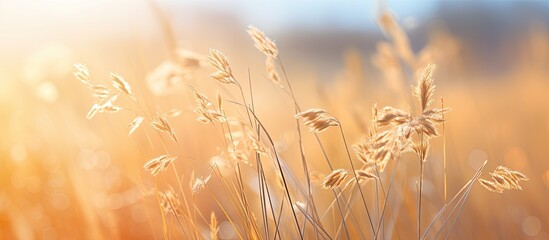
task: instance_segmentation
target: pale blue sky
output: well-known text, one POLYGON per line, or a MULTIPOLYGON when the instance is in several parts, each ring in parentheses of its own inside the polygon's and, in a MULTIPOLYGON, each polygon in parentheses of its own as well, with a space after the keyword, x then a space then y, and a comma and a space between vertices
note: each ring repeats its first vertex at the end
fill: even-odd
MULTIPOLYGON (((272 31, 291 28, 291 26, 304 26, 308 29, 320 28, 329 26, 343 28, 357 28, 362 29, 375 27, 374 19, 379 7, 379 1, 313 1, 309 0, 305 1, 204 1, 192 1, 160 0, 161 4, 174 5, 185 5, 205 9, 211 9, 217 11, 224 11, 236 16, 240 16, 243 22, 251 22, 265 29, 272 31)), ((433 12, 436 8, 437 2, 432 0, 426 1, 398 1, 392 0, 386 2, 387 6, 400 17, 413 16, 419 18, 426 16, 433 12)))

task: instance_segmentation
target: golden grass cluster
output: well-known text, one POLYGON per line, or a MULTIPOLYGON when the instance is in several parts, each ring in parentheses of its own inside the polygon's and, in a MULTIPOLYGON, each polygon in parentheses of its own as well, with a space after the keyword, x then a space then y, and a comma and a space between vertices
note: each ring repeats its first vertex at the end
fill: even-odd
MULTIPOLYGON (((353 49, 344 55, 345 67, 333 73, 308 69, 315 61, 299 63, 296 53, 285 42, 284 33, 276 42, 254 25, 225 38, 211 38, 195 46, 174 38, 169 21, 161 20, 168 51, 149 54, 145 48, 97 61, 80 56, 67 60, 66 77, 71 80, 62 88, 55 80, 59 76, 44 74, 43 80, 24 81, 26 98, 15 100, 8 125, 0 125, 10 146, 6 149, 0 143, 0 155, 10 159, 0 170, 6 184, 0 194, 0 239, 117 239, 449 239, 548 238, 547 230, 543 228, 549 216, 543 212, 549 184, 549 171, 543 161, 546 137, 542 132, 548 128, 545 97, 549 84, 543 81, 549 56, 549 37, 532 36, 533 60, 497 84, 477 80, 467 64, 454 62, 460 52, 458 39, 436 31, 429 37, 425 47, 416 49, 401 21, 388 11, 381 11, 378 22, 387 39, 378 41, 372 54, 353 49), (52 102, 48 90, 51 85, 59 86, 58 99, 52 102), (247 33, 250 41, 231 41, 247 33), (26 107, 36 110, 32 117, 25 117, 26 107), (338 81, 319 81, 328 77, 338 81), (28 134, 19 137, 18 130, 28 134)), ((322 62, 338 65, 335 56, 322 62)))
POLYGON ((172 162, 177 159, 177 156, 163 155, 161 155, 146 162, 144 165, 145 170, 149 171, 153 176, 157 176, 160 172, 165 171, 172 162))
MULTIPOLYGON (((359 164, 354 163, 341 121, 324 109, 315 108, 302 111, 290 81, 284 76, 289 91, 282 89, 294 104, 296 127, 301 166, 306 178, 298 180, 296 170, 290 168, 282 149, 275 144, 272 133, 263 123, 255 108, 252 85, 247 93, 232 70, 227 57, 220 50, 210 49, 208 62, 216 71, 209 76, 221 85, 220 90, 228 91, 232 99, 227 101, 218 92, 213 102, 192 83, 186 83, 196 104, 193 111, 197 116, 196 120, 221 131, 223 145, 220 149, 218 159, 210 162, 211 171, 205 176, 195 176, 194 169, 190 177, 188 189, 184 189, 177 168, 173 167, 179 189, 175 191, 169 183, 168 190, 160 191, 156 183, 156 177, 165 173, 178 157, 170 154, 161 155, 146 162, 143 166, 155 179, 155 186, 160 208, 165 214, 170 213, 177 221, 183 235, 194 238, 203 238, 199 225, 209 224, 210 239, 218 239, 220 228, 216 215, 212 212, 209 221, 203 223, 196 215, 202 216, 201 210, 183 194, 190 191, 192 200, 208 187, 214 179, 223 186, 224 196, 229 198, 230 206, 214 196, 216 202, 238 237, 253 239, 302 238, 327 239, 358 236, 365 238, 381 239, 383 235, 390 236, 392 229, 397 229, 390 213, 389 199, 399 161, 407 153, 412 152, 419 161, 419 179, 417 183, 417 237, 422 240, 428 237, 435 226, 438 230, 435 239, 442 231, 449 237, 453 227, 448 220, 456 221, 473 185, 477 181, 488 190, 499 193, 511 189, 522 189, 518 182, 529 179, 521 173, 501 166, 491 173, 492 180, 480 179, 484 164, 472 178, 432 219, 426 229, 422 229, 425 217, 422 213, 426 203, 422 201, 424 185, 424 167, 430 156, 432 139, 440 136, 439 125, 446 120, 444 116, 451 109, 433 107, 435 88, 434 82, 435 64, 426 64, 423 68, 411 49, 406 35, 391 14, 384 12, 379 23, 394 43, 378 49, 395 48, 397 58, 404 60, 404 66, 416 73, 416 84, 409 90, 417 99, 417 104, 404 109, 388 106, 378 109, 377 104, 372 107, 371 126, 366 137, 352 146, 359 164), (303 143, 305 133, 301 133, 300 119, 316 139, 331 170, 325 174, 312 170, 317 167, 306 154, 303 143), (343 142, 344 155, 340 157, 349 161, 346 167, 335 169, 332 165, 343 165, 341 161, 330 159, 326 154, 319 133, 331 132, 330 128, 338 128, 343 142), (314 191, 316 187, 332 191, 334 195, 332 203, 319 208, 320 199, 314 191), (256 193, 251 194, 243 179, 251 174, 256 175, 256 193), (331 222, 325 216, 330 212, 339 212, 339 218, 333 222, 334 228, 326 225, 331 222), (366 218, 357 218, 352 211, 364 211, 366 218), (235 85, 237 94, 230 94, 230 87, 235 85), (369 200, 372 193, 376 193, 373 200, 369 200), (293 226, 282 230, 282 226, 293 226)), ((91 84, 87 67, 76 63, 74 76, 86 86, 97 101, 88 114, 88 120, 97 113, 122 111, 114 103, 120 95, 125 95, 140 109, 140 104, 129 83, 120 75, 111 73, 112 87, 91 84)), ((275 43, 257 28, 250 26, 247 30, 257 49, 266 56, 266 69, 269 77, 275 85, 282 86, 282 79, 276 69, 284 67, 279 59, 279 51, 275 43)), ((167 120, 180 115, 180 110, 164 113, 157 112, 150 120, 145 112, 136 116, 129 126, 129 136, 145 121, 149 121, 153 128, 168 135, 174 142, 178 142, 175 131, 167 120)), ((204 67, 203 58, 185 51, 179 51, 180 62, 173 66, 184 71, 193 71, 204 67)), ((162 216, 164 237, 173 234, 167 229, 166 217, 162 216)), ((406 89, 404 85, 396 89, 406 89)))
POLYGON ((492 181, 484 179, 479 179, 480 184, 484 187, 490 191, 499 193, 503 193, 504 190, 522 190, 522 187, 520 185, 520 181, 525 181, 529 180, 524 174, 518 171, 511 170, 503 166, 498 166, 494 171, 490 173, 491 177, 492 177, 492 181))
POLYGON ((303 120, 304 123, 309 129, 312 132, 318 133, 323 131, 330 127, 334 127, 339 126, 339 121, 335 118, 329 115, 325 110, 319 109, 311 109, 304 112, 302 112, 296 115, 295 118, 299 118, 303 120))

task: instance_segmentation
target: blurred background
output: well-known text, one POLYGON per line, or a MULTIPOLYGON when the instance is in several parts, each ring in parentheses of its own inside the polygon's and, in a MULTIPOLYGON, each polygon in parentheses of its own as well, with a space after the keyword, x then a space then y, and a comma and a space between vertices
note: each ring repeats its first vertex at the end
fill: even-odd
MULTIPOLYGON (((444 96, 444 105, 453 109, 447 116, 445 137, 448 166, 448 191, 452 196, 468 181, 484 160, 488 160, 487 170, 502 165, 521 171, 531 179, 523 185, 524 190, 496 194, 475 186, 449 239, 549 239, 549 213, 545 207, 549 194, 549 80, 549 2, 545 1, 330 1, 181 1, 171 0, 143 1, 0 1, 0 169, 0 239, 140 239, 163 238, 156 201, 145 193, 153 187, 152 178, 142 168, 144 162, 162 153, 162 145, 151 142, 145 129, 128 138, 127 125, 133 118, 131 113, 103 114, 87 121, 86 114, 94 102, 87 90, 72 74, 74 62, 88 66, 93 81, 108 81, 110 71, 122 75, 132 86, 148 113, 181 109, 181 116, 171 121, 181 143, 166 146, 185 158, 175 164, 187 179, 191 173, 208 176, 210 160, 219 154, 223 140, 220 131, 194 121, 193 98, 184 84, 178 83, 167 94, 154 84, 155 73, 164 61, 177 59, 179 50, 184 49, 205 56, 212 47, 228 55, 234 73, 246 82, 249 68, 253 81, 259 116, 263 118, 276 139, 292 139, 293 109, 290 101, 269 82, 264 71, 264 58, 254 47, 245 30, 251 24, 264 31, 277 44, 288 75, 303 106, 325 108, 346 123, 348 140, 355 143, 367 134, 371 105, 406 107, 413 105, 408 89, 414 80, 412 70, 400 67, 405 60, 395 60, 383 49, 390 40, 378 25, 381 9, 389 9, 409 36, 410 46, 419 61, 436 62, 436 106, 444 96)), ((436 138, 426 172, 426 219, 431 219, 442 204, 442 141, 436 138)), ((199 69, 183 78, 213 99, 219 87, 208 76, 212 69, 199 69)), ((418 171, 412 155, 409 160, 398 188, 403 195, 414 194, 418 171)), ((327 132, 323 137, 333 158, 346 155, 336 132, 327 132)), ((210 211, 219 211, 213 200, 199 194, 197 204, 207 217, 210 211)), ((222 240, 237 238, 229 223, 221 218, 220 232, 222 240)), ((320 157, 313 138, 305 137, 309 155, 320 157)), ((397 221, 404 223, 416 215, 404 211, 397 221)), ((288 162, 298 173, 300 165, 289 153, 288 162)), ((315 170, 328 173, 327 166, 317 166, 315 170)), ((415 229, 403 227, 400 237, 415 229)), ((165 184, 175 177, 167 176, 165 184)), ((288 151, 298 151, 294 145, 288 151)))

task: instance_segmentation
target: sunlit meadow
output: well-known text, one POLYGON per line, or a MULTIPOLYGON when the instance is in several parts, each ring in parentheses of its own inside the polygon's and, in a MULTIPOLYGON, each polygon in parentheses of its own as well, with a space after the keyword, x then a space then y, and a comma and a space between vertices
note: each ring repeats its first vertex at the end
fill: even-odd
POLYGON ((0 1, 0 239, 548 239, 549 154, 549 4, 542 2, 405 1, 291 2, 137 0, 133 1, 48 1, 0 1))

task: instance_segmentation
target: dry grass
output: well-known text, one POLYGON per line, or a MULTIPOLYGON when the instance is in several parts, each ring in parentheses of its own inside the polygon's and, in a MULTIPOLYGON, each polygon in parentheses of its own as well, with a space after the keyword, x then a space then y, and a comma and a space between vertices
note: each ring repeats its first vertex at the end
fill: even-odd
MULTIPOLYGON (((234 51, 211 49, 208 56, 188 50, 170 48, 169 57, 138 77, 131 73, 111 74, 107 82, 93 76, 100 71, 75 63, 74 78, 90 96, 79 104, 93 107, 87 112, 67 120, 85 126, 91 123, 95 132, 80 125, 77 135, 67 135, 65 145, 82 138, 96 140, 76 143, 79 168, 69 161, 46 163, 48 187, 71 185, 69 193, 51 196, 53 206, 78 216, 80 229, 87 229, 80 234, 56 225, 60 237, 101 239, 106 238, 189 239, 408 239, 471 238, 477 230, 480 238, 524 237, 525 229, 495 215, 499 209, 507 209, 505 198, 489 192, 501 193, 510 198, 519 199, 536 187, 534 163, 524 166, 525 150, 530 158, 541 155, 523 149, 543 149, 525 137, 530 144, 504 153, 497 147, 479 157, 464 154, 485 130, 497 133, 486 148, 498 145, 499 138, 507 144, 516 135, 525 134, 520 120, 499 121, 491 116, 500 112, 518 118, 531 111, 522 103, 522 114, 512 114, 501 109, 492 109, 488 112, 474 112, 475 104, 467 102, 467 90, 447 88, 447 83, 435 90, 437 84, 449 76, 446 63, 435 66, 439 49, 429 45, 417 53, 412 50, 405 30, 390 12, 381 12, 379 23, 390 42, 380 42, 372 61, 383 80, 366 88, 358 82, 338 81, 335 87, 296 81, 303 76, 289 74, 299 67, 285 66, 280 56, 287 53, 263 32, 252 25, 246 29, 255 47, 266 59, 249 68, 234 51), (474 230, 487 219, 493 220, 482 229, 505 220, 505 229, 474 230), (498 126, 493 129, 475 128, 468 119, 479 119, 498 126), (94 142, 103 141, 101 151, 85 148, 94 142), (491 173, 485 170, 491 163, 498 165, 503 161, 510 167, 498 166, 491 173), (64 207, 63 196, 72 199, 70 207, 64 207), (105 179, 106 183, 96 183, 90 179, 105 179), (467 158, 475 160, 481 163, 467 164, 467 158), (524 190, 516 195, 506 190, 524 190), (147 84, 138 82, 139 77, 147 80, 147 84), (436 100, 444 94, 445 103, 436 100), (305 106, 318 106, 323 108, 301 108, 305 106), (131 229, 124 228, 126 220, 131 229), (65 176, 59 180, 54 174, 65 176), (454 110, 444 106, 448 103, 454 110)), ((25 232, 32 232, 31 238, 38 236, 32 227, 62 220, 39 220, 32 224, 18 207, 31 204, 28 196, 10 197, 3 209, 6 213, 1 238, 26 238, 25 232)), ((29 167, 12 174, 9 182, 32 192, 44 177, 29 178, 36 175, 29 167)), ((548 84, 534 82, 511 85, 501 94, 512 92, 522 96, 517 101, 525 101, 530 94, 543 95, 529 90, 548 84)), ((56 216, 56 212, 41 208, 39 216, 56 216)), ((353 77, 361 74, 349 66, 345 71, 353 77)), ((63 145, 53 145, 53 150, 64 153, 63 145)), ((534 203, 521 207, 541 210, 534 203)), ((13 148, 10 155, 18 157, 18 148, 13 148)), ((544 222, 549 216, 539 213, 544 222)))

